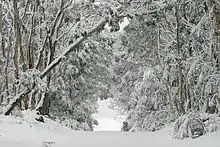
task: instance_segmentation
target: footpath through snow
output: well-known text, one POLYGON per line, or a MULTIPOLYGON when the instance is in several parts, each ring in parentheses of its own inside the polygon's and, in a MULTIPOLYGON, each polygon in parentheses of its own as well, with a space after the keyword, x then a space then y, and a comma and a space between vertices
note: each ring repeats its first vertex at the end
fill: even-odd
POLYGON ((99 122, 99 125, 94 128, 94 131, 120 131, 122 126, 123 120, 124 118, 115 111, 109 108, 110 104, 110 100, 108 99, 106 100, 100 100, 99 102, 99 106, 98 113, 96 114, 94 114, 95 119, 99 122))

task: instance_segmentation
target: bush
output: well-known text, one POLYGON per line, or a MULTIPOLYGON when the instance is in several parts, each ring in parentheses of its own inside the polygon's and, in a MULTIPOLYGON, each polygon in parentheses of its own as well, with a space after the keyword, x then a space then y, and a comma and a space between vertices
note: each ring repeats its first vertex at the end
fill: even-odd
POLYGON ((163 110, 159 110, 161 111, 152 111, 150 115, 149 115, 144 119, 142 127, 144 130, 145 131, 151 131, 153 132, 161 129, 165 127, 165 125, 166 125, 174 121, 176 117, 175 116, 175 115, 170 112, 163 110))
POLYGON ((203 121, 200 116, 200 114, 196 113, 189 113, 181 116, 175 121, 174 128, 172 136, 173 138, 178 139, 191 138, 195 138, 200 136, 204 134, 205 134, 205 125, 203 121))
POLYGON ((212 133, 217 131, 220 130, 220 117, 218 115, 214 114, 203 114, 202 118, 204 122, 205 126, 205 129, 207 133, 212 133))
POLYGON ((160 110, 156 111, 145 111, 145 114, 143 115, 138 114, 135 112, 130 113, 127 118, 126 120, 128 123, 129 132, 130 131, 135 131, 133 132, 142 131, 151 131, 153 132, 161 129, 165 127, 166 125, 171 123, 175 121, 177 117, 174 112, 170 112, 169 110, 160 110))

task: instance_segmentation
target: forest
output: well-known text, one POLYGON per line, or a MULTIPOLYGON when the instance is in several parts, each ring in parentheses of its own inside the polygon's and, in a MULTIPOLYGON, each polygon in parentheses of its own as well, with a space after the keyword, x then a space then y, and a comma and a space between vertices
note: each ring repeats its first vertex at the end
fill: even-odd
POLYGON ((174 129, 173 138, 182 139, 188 137, 197 137, 209 132, 214 132, 220 129, 220 0, 90 0, 1 0, 0 5, 0 106, 3 110, 2 115, 20 115, 21 111, 31 110, 40 116, 37 120, 46 116, 76 130, 93 131, 93 125, 98 123, 92 115, 97 112, 99 99, 111 99, 113 108, 127 116, 123 129, 130 132, 143 131, 157 131, 174 122, 174 129), (120 25, 125 21, 129 23, 125 26, 120 25))

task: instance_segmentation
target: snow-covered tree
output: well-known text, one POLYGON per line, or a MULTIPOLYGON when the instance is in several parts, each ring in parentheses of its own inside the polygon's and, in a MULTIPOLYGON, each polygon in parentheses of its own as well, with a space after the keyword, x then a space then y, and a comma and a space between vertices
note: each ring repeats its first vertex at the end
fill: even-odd
MULTIPOLYGON (((118 77, 123 81, 118 84, 121 89, 116 89, 122 98, 115 96, 115 100, 123 110, 127 109, 127 113, 131 113, 128 118, 132 123, 141 129, 147 129, 149 126, 144 125, 144 120, 150 120, 149 116, 157 118, 156 115, 162 110, 171 114, 164 113, 164 116, 171 117, 167 119, 167 123, 176 119, 176 115, 182 115, 189 111, 204 111, 212 113, 217 112, 217 108, 219 104, 218 83, 219 58, 218 53, 219 37, 218 33, 219 27, 219 1, 186 1, 182 0, 172 1, 159 1, 147 1, 144 3, 132 3, 130 7, 131 16, 129 17, 130 23, 125 29, 125 33, 121 38, 121 47, 126 54, 118 58, 122 71, 118 77), (136 64, 136 68, 129 69, 129 67, 123 68, 127 64, 132 62, 136 64), (153 108, 153 113, 146 114, 150 108, 153 108), (140 13, 132 13, 133 7, 140 13), (149 73, 151 77, 145 80, 149 73), (132 103, 131 111, 128 109, 132 103), (154 103, 153 107, 147 105, 154 103), (135 78, 131 78, 133 74, 135 78)), ((155 118, 154 122, 159 122, 155 118)))
POLYGON ((1 102, 9 103, 5 109, 5 114, 8 116, 17 105, 21 110, 28 109, 33 109, 44 115, 50 115, 50 111, 53 116, 64 116, 64 119, 73 119, 81 123, 85 123, 91 130, 93 121, 92 114, 96 112, 97 106, 96 102, 98 97, 104 97, 108 94, 109 80, 109 72, 108 68, 111 51, 108 47, 108 43, 103 36, 101 31, 104 30, 104 26, 108 23, 111 31, 119 31, 117 12, 121 5, 115 1, 109 3, 106 1, 97 4, 92 1, 56 0, 51 0, 41 1, 37 0, 31 1, 14 1, 5 1, 0 4, 3 8, 1 25, 2 53, 1 64, 6 68, 0 72, 5 73, 1 77, 3 82, 1 90, 1 102), (60 103, 64 104, 61 106, 57 105, 60 103))

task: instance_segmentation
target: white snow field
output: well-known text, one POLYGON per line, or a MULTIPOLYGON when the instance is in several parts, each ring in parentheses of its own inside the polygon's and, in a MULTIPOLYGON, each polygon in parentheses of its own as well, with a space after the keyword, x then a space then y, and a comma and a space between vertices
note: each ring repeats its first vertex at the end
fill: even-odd
POLYGON ((61 126, 60 124, 46 118, 45 119, 45 123, 35 121, 35 117, 33 112, 24 112, 22 119, 18 117, 0 115, 0 147, 220 147, 220 132, 209 134, 196 139, 175 140, 170 136, 172 127, 168 127, 160 131, 152 133, 153 132, 131 132, 109 131, 102 131, 105 130, 120 130, 121 125, 119 121, 114 119, 116 112, 108 109, 109 101, 104 101, 100 103, 100 108, 99 113, 94 116, 100 121, 100 125, 94 130, 98 130, 94 132, 80 132, 61 126))
POLYGON ((49 120, 46 120, 47 123, 43 123, 37 122, 29 118, 29 119, 22 120, 11 116, 7 117, 3 116, 0 116, 0 147, 220 147, 220 143, 219 140, 220 136, 220 132, 204 136, 196 139, 174 140, 169 136, 170 132, 170 128, 167 128, 160 131, 154 133, 148 132, 140 132, 134 133, 128 132, 110 131, 88 132, 79 132, 63 127, 56 123, 49 120))

